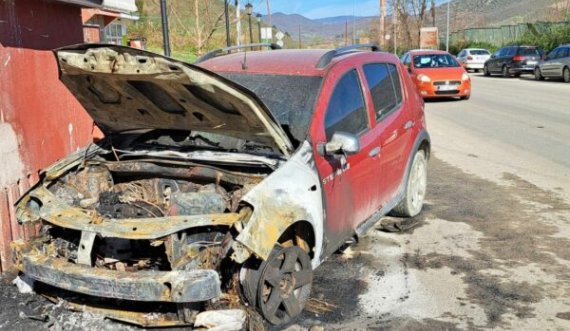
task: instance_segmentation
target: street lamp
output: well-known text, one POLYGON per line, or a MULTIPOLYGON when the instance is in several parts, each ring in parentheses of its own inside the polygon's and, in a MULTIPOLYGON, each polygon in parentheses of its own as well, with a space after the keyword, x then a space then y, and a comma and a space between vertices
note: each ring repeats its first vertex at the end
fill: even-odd
POLYGON ((262 43, 262 39, 261 26, 261 22, 262 16, 259 12, 256 16, 257 24, 258 25, 259 43, 262 43))
POLYGON ((249 3, 245 6, 246 14, 248 15, 249 29, 250 40, 250 44, 253 44, 253 37, 252 28, 251 17, 253 13, 253 6, 252 4, 248 2, 249 3))

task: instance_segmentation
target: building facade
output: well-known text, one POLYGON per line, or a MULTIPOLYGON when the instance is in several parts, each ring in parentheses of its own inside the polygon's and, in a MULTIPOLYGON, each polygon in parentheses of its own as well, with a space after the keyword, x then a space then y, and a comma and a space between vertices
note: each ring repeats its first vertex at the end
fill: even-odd
MULTIPOLYGON (((99 133, 95 128, 92 120, 59 80, 57 65, 51 49, 85 42, 85 34, 82 8, 97 10, 109 10, 102 1, 74 0, 58 1, 36 0, 0 0, 0 272, 9 267, 11 260, 9 243, 14 239, 33 235, 34 229, 23 229, 16 224, 13 205, 20 195, 38 180, 39 171, 63 156, 84 146, 93 140, 99 133)), ((117 4, 128 9, 136 9, 133 1, 115 1, 108 3, 115 5, 114 10, 118 12, 117 4)))

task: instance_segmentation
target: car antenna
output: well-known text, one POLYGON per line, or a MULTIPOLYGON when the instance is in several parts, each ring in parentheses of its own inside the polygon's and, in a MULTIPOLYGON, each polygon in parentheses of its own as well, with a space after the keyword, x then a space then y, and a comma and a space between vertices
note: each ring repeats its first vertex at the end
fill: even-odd
POLYGON ((248 69, 247 60, 247 48, 245 48, 244 51, 244 58, 242 64, 241 62, 242 68, 242 70, 246 70, 248 69))

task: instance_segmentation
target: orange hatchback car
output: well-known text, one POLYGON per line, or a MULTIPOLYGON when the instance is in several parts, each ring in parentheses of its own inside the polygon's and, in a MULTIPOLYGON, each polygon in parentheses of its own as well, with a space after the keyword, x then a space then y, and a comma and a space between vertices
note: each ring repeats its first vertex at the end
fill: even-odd
POLYGON ((458 97, 464 100, 469 99, 471 94, 471 80, 466 71, 450 53, 444 51, 428 50, 416 50, 407 52, 402 58, 402 62, 407 68, 421 96, 425 98, 458 97))

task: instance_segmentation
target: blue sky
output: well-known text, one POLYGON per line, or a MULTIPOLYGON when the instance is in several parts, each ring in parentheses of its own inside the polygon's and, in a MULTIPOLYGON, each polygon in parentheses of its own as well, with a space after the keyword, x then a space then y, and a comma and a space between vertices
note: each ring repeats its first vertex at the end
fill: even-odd
MULTIPOLYGON (((364 16, 373 16, 379 14, 379 0, 271 0, 271 12, 282 12, 288 14, 297 13, 312 19, 349 15, 364 16)), ((254 6, 254 10, 266 15, 266 0, 251 0, 254 6)), ((436 3, 447 2, 444 0, 437 0, 436 3)))

